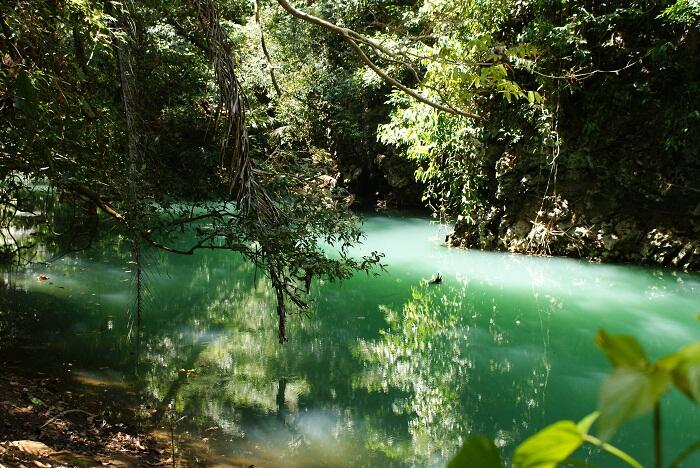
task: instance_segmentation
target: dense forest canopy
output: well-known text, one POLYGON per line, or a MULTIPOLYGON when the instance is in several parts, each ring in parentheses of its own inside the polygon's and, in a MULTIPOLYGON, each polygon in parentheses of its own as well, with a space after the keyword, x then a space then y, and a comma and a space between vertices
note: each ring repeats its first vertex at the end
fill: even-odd
POLYGON ((14 240, 9 225, 21 213, 40 213, 45 235, 67 251, 84 247, 104 228, 97 215, 104 212, 130 240, 139 276, 144 245, 187 255, 201 248, 240 251, 266 273, 277 293, 282 341, 287 301, 302 307, 312 277, 345 278, 358 270, 371 271, 382 255, 353 259, 348 250, 362 235, 349 207, 355 202, 428 206, 442 219, 457 222, 450 243, 461 246, 667 264, 694 269, 700 260, 700 157, 700 6, 695 0, 627 0, 619 2, 531 0, 319 1, 310 2, 217 0, 161 1, 18 0, 0 5, 1 100, 0 175, 4 259, 21 262, 38 238, 14 240), (176 235, 186 228, 198 236, 194 245, 181 246, 176 235), (40 210, 32 191, 46 192, 40 210), (328 256, 325 244, 335 245, 339 254, 328 256))

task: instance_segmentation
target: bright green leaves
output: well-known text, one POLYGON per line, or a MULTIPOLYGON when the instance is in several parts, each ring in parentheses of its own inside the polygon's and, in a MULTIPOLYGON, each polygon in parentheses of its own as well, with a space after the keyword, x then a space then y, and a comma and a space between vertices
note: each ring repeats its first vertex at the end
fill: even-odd
MULTIPOLYGON (((100 42, 105 45, 109 45, 108 41, 111 35, 109 27, 110 23, 116 22, 116 19, 112 16, 105 13, 103 5, 99 2, 95 2, 87 0, 70 0, 66 2, 66 6, 69 13, 81 18, 90 26, 92 38, 95 43, 100 42)), ((112 2, 116 8, 124 8, 119 2, 112 2)))
POLYGON ((579 431, 584 435, 589 433, 590 429, 593 424, 598 418, 600 414, 597 410, 582 419, 577 425, 579 431))
POLYGON ((41 399, 33 395, 29 394, 28 397, 32 404, 36 405, 37 406, 44 406, 45 404, 41 399))
POLYGON ((527 100, 528 100, 530 104, 542 104, 544 103, 544 99, 542 95, 536 91, 531 90, 527 92, 527 100))
POLYGON ((634 337, 625 335, 608 335, 604 330, 600 330, 596 338, 596 344, 603 350, 614 367, 627 367, 643 369, 648 365, 648 360, 641 346, 634 337))
POLYGON ((487 468, 503 468, 498 450, 490 439, 479 435, 468 438, 453 459, 448 463, 447 468, 468 468, 472 467, 487 468))
POLYGON ((600 437, 606 440, 610 438, 620 426, 629 420, 646 413, 653 409, 667 389, 671 381, 670 375, 667 371, 651 365, 648 369, 640 369, 624 367, 620 367, 607 377, 601 387, 599 397, 599 410, 601 414, 598 424, 598 430, 600 437))
MULTIPOLYGON (((674 385, 690 399, 695 402, 700 401, 700 342, 691 344, 653 363, 649 361, 640 343, 633 337, 625 335, 610 335, 600 329, 595 341, 615 368, 602 384, 599 396, 599 410, 585 417, 578 423, 566 420, 556 422, 528 438, 515 449, 512 466, 516 468, 555 468, 560 464, 570 462, 570 456, 584 444, 593 445, 633 467, 641 468, 641 464, 625 452, 605 442, 626 422, 654 409, 670 386, 674 385), (596 421, 600 438, 593 436, 589 431, 596 421)), ((495 468, 503 466, 494 443, 481 436, 475 436, 468 439, 448 466, 452 468, 475 467, 495 468)), ((693 444, 680 454, 672 465, 677 466, 695 450, 697 444, 693 444)))
POLYGON ((603 439, 609 439, 622 424, 653 409, 670 384, 671 378, 669 371, 650 364, 641 346, 634 337, 623 335, 609 335, 601 329, 596 338, 596 343, 605 353, 615 369, 605 380, 601 387, 599 395, 599 404, 600 418, 598 424, 598 432, 603 439))
POLYGON ((658 361, 659 366, 670 371, 673 384, 689 398, 693 401, 700 402, 700 343, 694 343, 683 348, 679 351, 658 361))
POLYGON ((623 424, 654 409, 672 384, 692 400, 697 402, 700 398, 700 343, 694 343, 654 363, 649 361, 640 343, 634 337, 623 335, 610 335, 601 329, 596 338, 597 345, 604 351, 614 368, 613 372, 607 377, 601 386, 599 396, 599 411, 588 416, 576 425, 569 421, 561 421, 546 428, 525 441, 516 451, 513 464, 515 468, 553 467, 565 459, 583 443, 588 442, 627 462, 630 466, 640 466, 636 461, 623 452, 605 443, 623 424), (598 432, 602 440, 587 434, 596 418, 598 432))
MULTIPOLYGON (((515 451, 512 464, 513 468, 553 468, 569 459, 571 455, 586 442, 601 446, 598 440, 588 434, 591 426, 598 416, 597 411, 583 418, 578 424, 570 420, 559 421, 547 427, 528 438, 517 447, 515 451)), ((469 438, 450 462, 447 468, 502 468, 504 465, 493 442, 485 437, 477 435, 469 438)))
POLYGON ((600 419, 598 425, 598 431, 603 439, 609 439, 619 427, 627 421, 652 410, 672 383, 692 400, 697 401, 700 397, 700 342, 690 345, 671 355, 665 357, 655 363, 650 363, 638 341, 632 337, 623 335, 609 335, 601 329, 596 339, 598 346, 605 352, 615 369, 605 380, 600 388, 599 401, 600 419))
POLYGON ((700 3, 692 0, 677 0, 674 4, 666 8, 660 16, 662 18, 673 24, 681 24, 691 27, 700 28, 700 3))
POLYGON ((559 421, 545 428, 527 439, 516 449, 513 460, 513 468, 553 468, 566 459, 583 444, 585 435, 573 421, 559 421))

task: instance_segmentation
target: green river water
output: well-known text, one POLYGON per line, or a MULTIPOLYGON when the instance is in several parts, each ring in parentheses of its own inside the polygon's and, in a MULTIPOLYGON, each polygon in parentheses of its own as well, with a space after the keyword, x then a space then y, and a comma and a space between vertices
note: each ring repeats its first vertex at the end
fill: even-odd
MULTIPOLYGON (((119 398, 119 392, 130 394, 146 415, 149 408, 161 409, 148 419, 154 427, 164 425, 163 408, 172 401, 178 440, 191 464, 254 464, 258 466, 442 466, 468 433, 488 434, 509 455, 520 440, 557 419, 579 419, 595 409, 598 387, 611 367, 593 342, 597 329, 637 336, 653 359, 700 338, 700 276, 670 270, 593 264, 583 261, 448 249, 440 244, 446 230, 423 218, 406 215, 365 217, 366 242, 358 251, 384 251, 389 271, 377 277, 360 275, 340 285, 319 283, 313 288, 314 303, 309 316, 292 316, 288 326, 289 343, 278 345, 273 294, 252 268, 232 254, 204 251, 190 257, 149 253, 148 292, 140 343, 128 338, 128 311, 133 301, 127 241, 116 239, 79 254, 67 255, 48 267, 40 265, 5 277, 0 308, 0 340, 14 340, 0 359, 36 371, 72 376, 83 385, 99 382, 119 390, 104 391, 105 398, 119 398), (444 279, 441 285, 426 284, 438 271, 444 279), (38 274, 46 274, 50 280, 37 282, 38 274), (188 377, 181 369, 194 369, 188 377)), ((700 411, 674 390, 662 404, 667 459, 700 437, 700 411)), ((647 465, 652 461, 651 417, 643 417, 627 425, 612 441, 647 465)), ((622 466, 588 449, 578 453, 601 466, 622 466)), ((685 466, 700 466, 699 456, 685 466)))

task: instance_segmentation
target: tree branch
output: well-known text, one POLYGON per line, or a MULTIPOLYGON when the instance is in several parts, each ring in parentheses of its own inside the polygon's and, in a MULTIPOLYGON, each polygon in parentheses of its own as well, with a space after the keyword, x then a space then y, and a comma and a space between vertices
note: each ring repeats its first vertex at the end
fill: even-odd
POLYGON ((282 96, 282 92, 276 78, 275 71, 271 57, 266 44, 263 26, 260 17, 260 0, 255 0, 255 18, 260 30, 260 38, 261 46, 262 50, 267 62, 272 83, 278 95, 278 96, 282 96))
MULTIPOLYGON (((182 249, 171 247, 153 239, 151 231, 143 231, 138 233, 142 239, 152 246, 170 253, 174 253, 184 255, 192 255, 196 250, 201 249, 231 250, 244 251, 249 248, 243 244, 230 244, 218 246, 206 243, 221 234, 216 232, 207 236, 188 248, 182 249)), ((76 185, 72 185, 65 188, 83 197, 92 202, 110 216, 124 225, 128 229, 133 231, 133 229, 128 223, 126 217, 114 209, 103 200, 99 194, 85 187, 76 185)), ((181 219, 177 220, 173 225, 178 225, 208 217, 210 215, 203 215, 192 218, 188 221, 181 219)))
POLYGON ((373 62, 358 45, 358 41, 366 44, 391 56, 396 54, 389 51, 382 46, 371 40, 350 29, 338 26, 330 22, 304 12, 294 7, 286 0, 277 0, 278 4, 286 11, 293 16, 297 18, 318 26, 341 36, 351 47, 365 65, 386 82, 402 91, 413 98, 422 103, 441 111, 460 116, 476 119, 483 119, 479 115, 461 110, 454 107, 436 102, 426 97, 415 90, 404 85, 392 77, 373 62))

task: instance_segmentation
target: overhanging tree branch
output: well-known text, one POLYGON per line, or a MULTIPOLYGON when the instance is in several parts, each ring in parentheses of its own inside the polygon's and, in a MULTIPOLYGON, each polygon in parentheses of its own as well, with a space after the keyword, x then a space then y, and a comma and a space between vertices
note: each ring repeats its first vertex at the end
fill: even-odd
MULTIPOLYGON (((196 250, 203 249, 247 251, 249 247, 243 244, 234 244, 228 243, 224 245, 216 245, 208 242, 221 235, 217 232, 206 236, 188 248, 177 248, 169 246, 153 239, 151 230, 135 232, 135 234, 153 247, 171 253, 186 255, 192 255, 196 250)), ((76 194, 93 203, 108 215, 123 225, 131 231, 137 231, 134 227, 130 225, 126 217, 110 205, 97 193, 85 187, 78 185, 71 185, 63 188, 76 194)), ((191 222, 193 222, 213 216, 219 216, 221 213, 210 214, 212 213, 185 219, 179 219, 168 225, 172 227, 191 222)))
POLYGON ((430 99, 413 89, 401 83, 391 76, 372 61, 359 46, 358 42, 364 43, 391 56, 395 54, 368 38, 350 29, 338 26, 328 21, 309 14, 298 9, 292 5, 286 0, 277 0, 278 4, 286 11, 297 18, 318 26, 335 33, 342 37, 365 65, 387 83, 397 88, 418 101, 429 106, 441 111, 464 117, 476 119, 483 119, 479 115, 456 108, 449 105, 439 103, 430 99))

